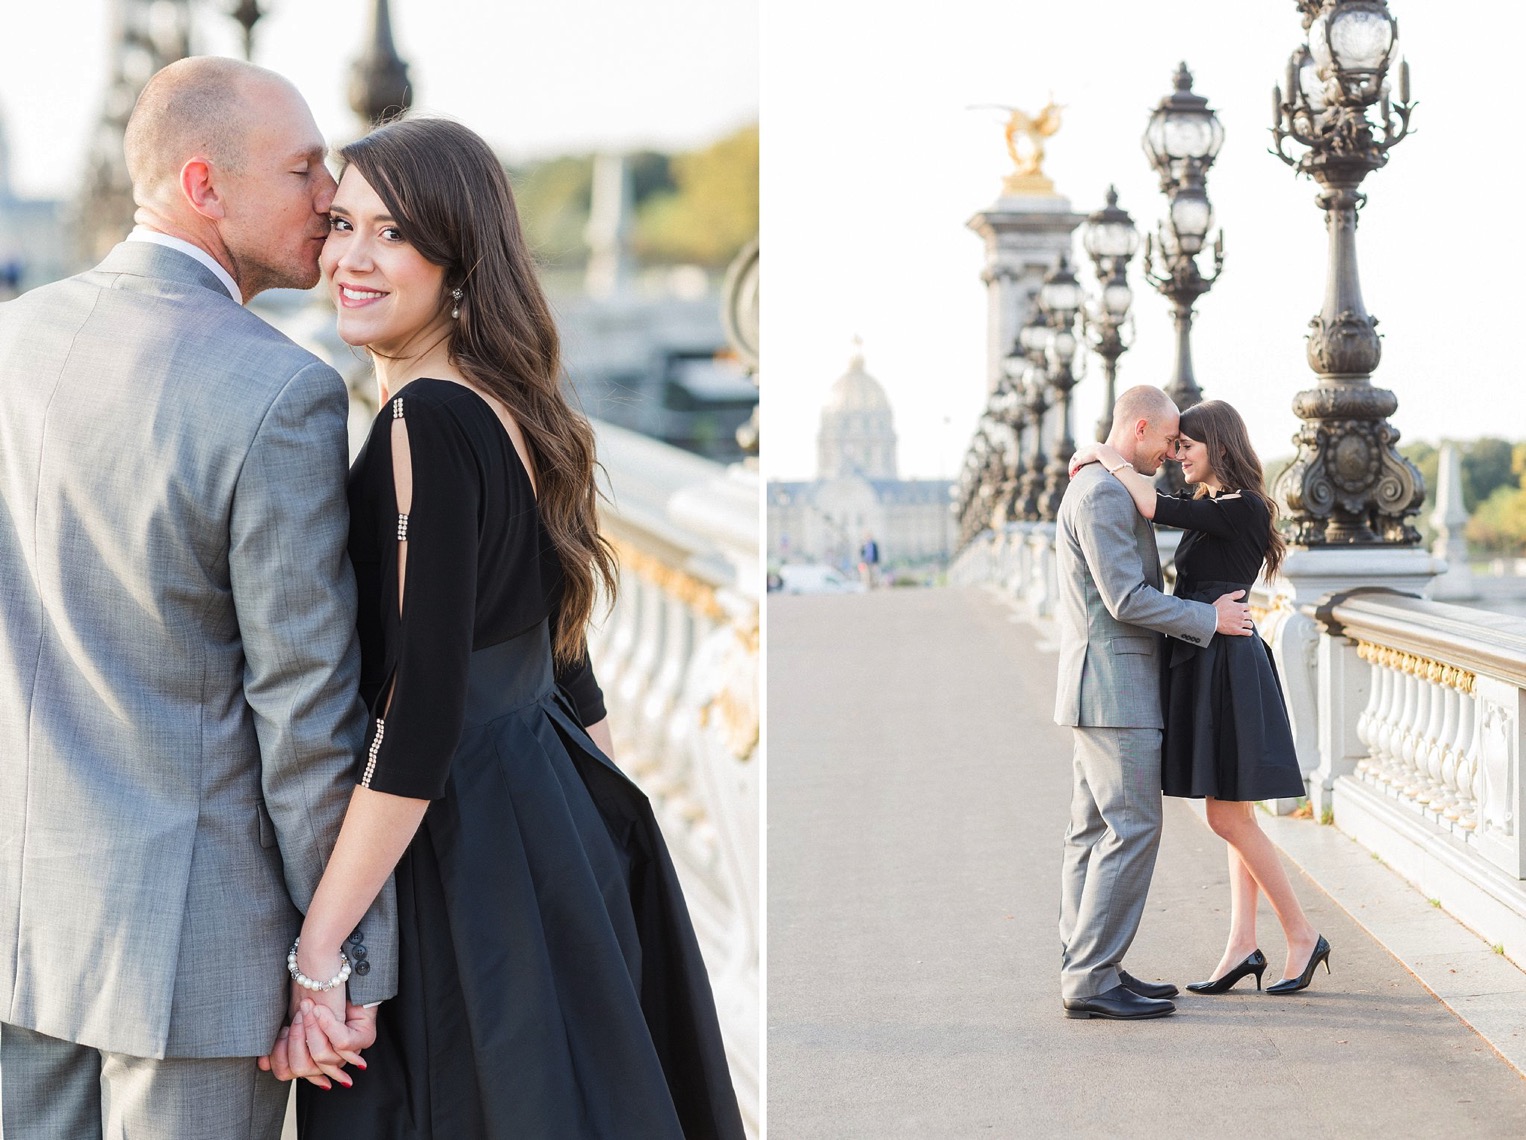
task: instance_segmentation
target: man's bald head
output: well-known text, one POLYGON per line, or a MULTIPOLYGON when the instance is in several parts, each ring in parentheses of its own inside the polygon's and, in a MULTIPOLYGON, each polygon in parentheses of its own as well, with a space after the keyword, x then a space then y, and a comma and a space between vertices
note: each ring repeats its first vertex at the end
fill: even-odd
POLYGON ((141 92, 126 128, 124 143, 127 168, 133 184, 135 200, 141 205, 177 184, 184 163, 198 157, 231 174, 242 169, 251 106, 257 106, 260 93, 271 88, 291 89, 291 84, 278 74, 242 61, 225 57, 195 56, 172 63, 155 74, 141 92))
POLYGON ((1173 400, 1161 389, 1146 384, 1128 389, 1120 395, 1114 405, 1112 425, 1107 442, 1140 472, 1149 475, 1154 474, 1173 447, 1179 424, 1179 411, 1173 400))
POLYGON ((151 79, 140 96, 126 129, 125 152, 137 207, 135 222, 144 228, 189 242, 208 253, 228 271, 246 299, 269 287, 309 288, 319 280, 318 255, 329 229, 328 212, 336 184, 324 161, 327 147, 310 109, 292 83, 275 73, 229 58, 192 57, 167 66, 151 79))
POLYGON ((1127 390, 1118 397, 1113 410, 1113 423, 1115 427, 1122 425, 1129 430, 1140 420, 1145 420, 1154 425, 1159 425, 1163 419, 1176 419, 1179 415, 1176 404, 1163 389, 1148 385, 1138 385, 1127 390))

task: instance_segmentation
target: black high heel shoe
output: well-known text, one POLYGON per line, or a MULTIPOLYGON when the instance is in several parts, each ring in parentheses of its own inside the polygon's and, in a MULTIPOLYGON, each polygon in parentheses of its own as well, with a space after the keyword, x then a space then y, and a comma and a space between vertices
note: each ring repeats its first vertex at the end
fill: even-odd
POLYGON ((1194 994, 1215 995, 1226 993, 1242 978, 1253 973, 1255 976, 1258 990, 1262 989, 1262 975, 1267 965, 1267 960, 1261 950, 1257 948, 1239 964, 1232 968, 1219 978, 1208 981, 1188 983, 1186 989, 1194 994))
POLYGON ((1309 986, 1316 966, 1322 961, 1330 974, 1329 958, 1330 946, 1324 936, 1318 935, 1316 944, 1302 973, 1296 978, 1284 979, 1266 988, 1267 994, 1286 994, 1296 992, 1309 986))

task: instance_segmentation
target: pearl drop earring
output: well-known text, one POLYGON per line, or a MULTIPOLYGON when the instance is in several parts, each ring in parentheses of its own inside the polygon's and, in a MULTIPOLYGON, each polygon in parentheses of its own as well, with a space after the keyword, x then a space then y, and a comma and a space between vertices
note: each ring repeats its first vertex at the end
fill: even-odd
POLYGON ((454 302, 451 312, 452 319, 459 319, 460 313, 460 304, 463 294, 461 288, 457 287, 451 290, 451 296, 454 302))

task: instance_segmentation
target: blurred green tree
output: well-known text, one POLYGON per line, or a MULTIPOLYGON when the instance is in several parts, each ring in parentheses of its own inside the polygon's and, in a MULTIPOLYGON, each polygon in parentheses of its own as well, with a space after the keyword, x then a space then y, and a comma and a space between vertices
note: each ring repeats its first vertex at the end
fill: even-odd
POLYGON ((576 269, 586 260, 586 228, 591 202, 592 160, 586 156, 562 156, 523 166, 507 168, 521 220, 529 244, 542 264, 551 269, 576 269))
POLYGON ((1471 513, 1482 503, 1490 498, 1498 488, 1516 486, 1517 475, 1512 469, 1513 447, 1511 443, 1499 438, 1485 437, 1466 444, 1461 462, 1465 509, 1471 513))
POLYGON ((758 127, 751 124, 703 149, 674 156, 672 162, 673 192, 653 194, 646 202, 639 202, 635 247, 638 257, 646 264, 694 263, 712 269, 723 269, 747 241, 758 233, 759 189, 758 127))
POLYGON ((1493 489, 1472 514, 1466 529, 1466 535, 1470 543, 1486 552, 1501 555, 1526 555, 1526 442, 1509 445, 1509 470, 1504 481, 1493 489))
MULTIPOLYGON (((655 266, 688 263, 721 270, 758 228, 758 130, 750 125, 696 151, 670 155, 655 151, 632 152, 627 158, 635 216, 632 250, 640 265, 655 266)), ((593 156, 558 156, 507 168, 528 240, 540 261, 555 278, 581 271, 587 260, 586 233, 592 194, 593 156)))

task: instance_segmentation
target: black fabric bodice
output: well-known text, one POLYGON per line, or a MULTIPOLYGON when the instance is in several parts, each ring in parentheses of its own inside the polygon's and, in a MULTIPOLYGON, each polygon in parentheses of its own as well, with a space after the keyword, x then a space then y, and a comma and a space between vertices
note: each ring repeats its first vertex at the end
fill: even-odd
POLYGON ((1182 597, 1194 592, 1197 582, 1232 582, 1247 588, 1256 581, 1261 571, 1270 529, 1269 510, 1259 496, 1250 493, 1230 492, 1193 498, 1194 490, 1186 488, 1175 496, 1157 495, 1154 523, 1186 530, 1174 558, 1178 579, 1176 594, 1182 597))
MULTIPOLYGON (((541 520, 531 479, 496 414, 479 394, 459 383, 420 377, 384 405, 349 474, 350 554, 358 585, 362 696, 372 713, 362 782, 378 791, 436 799, 460 734, 471 654, 517 637, 555 617, 562 581, 560 562, 541 520), (413 487, 406 523, 400 521, 395 490, 392 423, 405 421, 413 487), (398 544, 408 543, 402 613, 398 607, 398 544)), ((579 667, 557 669, 557 681, 569 694, 584 725, 604 718, 602 696, 586 659, 579 667)))

